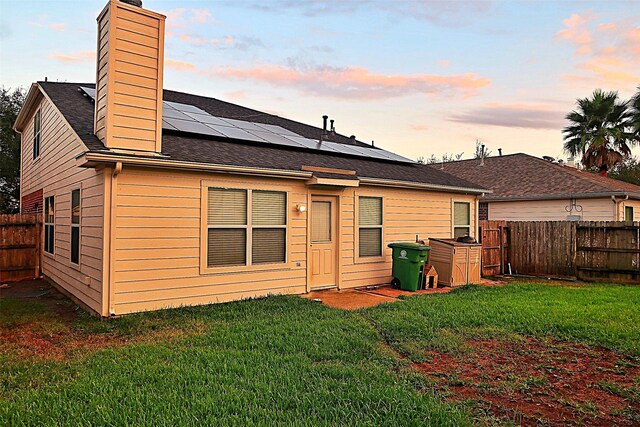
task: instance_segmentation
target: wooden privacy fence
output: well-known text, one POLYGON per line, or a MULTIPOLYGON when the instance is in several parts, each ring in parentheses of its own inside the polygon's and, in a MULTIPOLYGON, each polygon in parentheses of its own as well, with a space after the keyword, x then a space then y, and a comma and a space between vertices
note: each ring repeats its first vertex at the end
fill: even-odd
POLYGON ((497 275, 505 273, 504 268, 508 263, 508 253, 509 245, 507 224, 506 221, 486 220, 480 221, 479 240, 482 245, 482 276, 488 276, 497 275))
POLYGON ((483 275, 491 275, 512 273, 516 274, 575 277, 585 280, 619 281, 640 283, 640 222, 608 221, 582 221, 578 222, 564 221, 480 221, 480 236, 483 247, 483 275))
POLYGON ((41 216, 32 214, 16 214, 12 215, 0 215, 0 283, 38 277, 40 273, 41 239, 41 216))

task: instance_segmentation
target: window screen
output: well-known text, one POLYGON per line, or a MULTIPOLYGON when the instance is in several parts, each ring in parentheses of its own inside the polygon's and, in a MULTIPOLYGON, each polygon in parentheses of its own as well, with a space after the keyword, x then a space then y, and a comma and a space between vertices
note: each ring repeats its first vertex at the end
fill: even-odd
POLYGON ((80 189, 74 189, 71 194, 71 242, 70 259, 72 263, 79 264, 80 242, 80 189))
POLYGON ((54 254, 55 238, 55 232, 54 228, 55 218, 55 203, 54 196, 50 196, 45 198, 44 225, 44 249, 47 253, 54 254))
POLYGON ((633 221, 634 219, 634 211, 633 207, 629 206, 626 206, 625 209, 625 221, 633 221))
POLYGON ((286 193, 282 192, 262 191, 252 191, 252 264, 286 262, 286 193))
POLYGON ((358 211, 359 243, 359 257, 373 257, 382 255, 382 226, 383 222, 382 215, 382 198, 376 197, 359 197, 358 211))
POLYGON ((470 235, 470 203, 462 202, 454 202, 454 238, 470 235))

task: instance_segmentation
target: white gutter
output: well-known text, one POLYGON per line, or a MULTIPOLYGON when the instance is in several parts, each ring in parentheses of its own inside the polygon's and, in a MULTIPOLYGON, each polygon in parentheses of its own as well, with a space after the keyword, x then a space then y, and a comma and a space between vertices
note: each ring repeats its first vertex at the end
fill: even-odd
MULTIPOLYGON (((114 164, 120 162, 124 164, 139 166, 192 170, 241 174, 299 179, 308 179, 313 176, 313 172, 307 171, 297 171, 215 164, 171 160, 129 156, 108 153, 89 152, 79 155, 76 159, 79 166, 91 167, 93 163, 107 163, 114 164)), ((491 192, 490 190, 473 188, 450 186, 426 183, 419 183, 407 181, 360 177, 360 184, 395 187, 423 189, 437 191, 483 195, 491 192)))
POLYGON ((176 161, 167 159, 157 159, 88 152, 77 157, 76 160, 79 166, 92 167, 91 163, 119 163, 137 166, 142 166, 163 168, 167 168, 216 172, 220 172, 268 176, 273 176, 303 179, 308 179, 312 177, 312 172, 280 170, 274 169, 224 165, 204 163, 180 161, 176 161))
POLYGON ((426 183, 420 183, 407 181, 383 179, 379 178, 373 178, 361 177, 360 180, 361 184, 395 187, 413 188, 420 189, 427 189, 435 191, 444 191, 482 195, 493 192, 491 190, 474 188, 460 187, 426 183))

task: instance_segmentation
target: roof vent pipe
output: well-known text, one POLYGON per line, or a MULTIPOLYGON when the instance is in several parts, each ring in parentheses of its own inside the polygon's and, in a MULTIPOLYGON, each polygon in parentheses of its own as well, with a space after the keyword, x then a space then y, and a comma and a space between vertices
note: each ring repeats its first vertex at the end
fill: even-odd
POLYGON ((498 148, 499 157, 500 156, 502 156, 502 148, 498 148))
POLYGON ((133 6, 140 7, 142 7, 142 0, 120 0, 121 2, 129 4, 133 6))
POLYGON ((485 152, 485 146, 483 143, 481 146, 481 151, 480 156, 481 160, 480 162, 480 166, 484 166, 485 152))
POLYGON ((334 121, 334 119, 331 119, 330 122, 330 130, 333 132, 335 132, 334 121))
POLYGON ((323 131, 325 131, 326 133, 327 128, 327 124, 328 116, 326 115, 324 115, 322 116, 323 120, 323 131))

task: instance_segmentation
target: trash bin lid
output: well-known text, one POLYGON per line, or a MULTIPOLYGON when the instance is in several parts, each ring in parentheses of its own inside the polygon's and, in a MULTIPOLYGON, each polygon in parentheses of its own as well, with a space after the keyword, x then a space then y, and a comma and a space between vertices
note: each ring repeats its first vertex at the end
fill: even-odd
POLYGON ((428 250, 431 248, 428 246, 420 243, 412 242, 393 242, 388 244, 388 247, 393 248, 409 249, 413 250, 422 251, 428 250))

